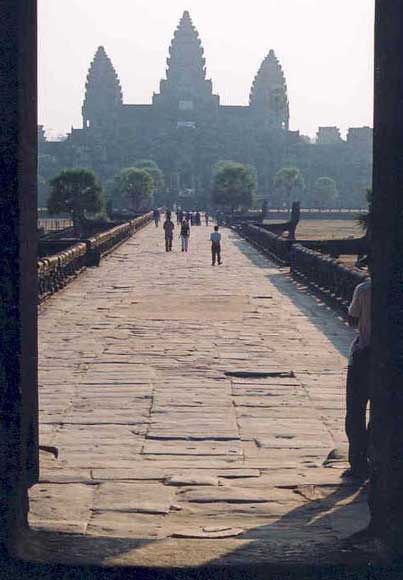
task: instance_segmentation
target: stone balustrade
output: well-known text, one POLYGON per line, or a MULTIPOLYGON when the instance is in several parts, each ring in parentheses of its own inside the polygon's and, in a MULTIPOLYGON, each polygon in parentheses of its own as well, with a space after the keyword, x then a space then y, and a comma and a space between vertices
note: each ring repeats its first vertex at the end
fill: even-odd
POLYGON ((295 241, 280 237, 262 227, 245 222, 234 227, 238 233, 279 264, 290 266, 292 274, 301 279, 307 284, 321 293, 323 297, 328 299, 334 304, 346 311, 351 300, 355 287, 366 279, 367 274, 360 270, 346 266, 330 256, 323 253, 327 248, 338 254, 348 254, 358 252, 366 253, 366 240, 336 240, 329 242, 307 242, 307 246, 313 244, 315 250, 295 241), (330 244, 329 249, 326 244, 330 244), (351 247, 349 252, 349 242, 351 247))
POLYGON ((310 286, 319 291, 323 296, 339 306, 346 312, 352 299, 355 287, 367 278, 367 274, 360 270, 346 266, 331 257, 305 247, 300 244, 294 244, 291 249, 290 254, 290 261, 291 271, 294 275, 303 280, 310 286))
POLYGON ((133 235, 137 231, 146 226, 152 219, 152 211, 126 223, 114 227, 75 244, 53 255, 43 257, 38 260, 38 288, 39 302, 43 302, 48 297, 56 292, 67 284, 86 267, 98 266, 102 258, 108 254, 133 235))

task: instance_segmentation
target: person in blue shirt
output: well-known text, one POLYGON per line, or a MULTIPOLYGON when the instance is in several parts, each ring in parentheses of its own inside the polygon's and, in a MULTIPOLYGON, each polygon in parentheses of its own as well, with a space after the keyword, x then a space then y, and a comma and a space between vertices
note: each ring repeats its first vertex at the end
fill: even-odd
POLYGON ((220 266, 222 262, 221 257, 221 235, 219 232, 219 227, 217 224, 214 228, 214 232, 211 233, 210 238, 212 246, 211 245, 212 255, 212 266, 215 266, 217 260, 220 266))

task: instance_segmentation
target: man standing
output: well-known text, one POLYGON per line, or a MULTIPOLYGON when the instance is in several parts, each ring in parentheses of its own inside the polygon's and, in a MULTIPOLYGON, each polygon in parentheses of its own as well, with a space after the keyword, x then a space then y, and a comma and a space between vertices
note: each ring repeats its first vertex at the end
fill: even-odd
POLYGON ((347 409, 345 422, 346 432, 349 442, 349 455, 350 469, 343 475, 358 479, 365 479, 368 475, 368 441, 369 437, 366 414, 370 393, 370 347, 371 325, 371 279, 369 278, 356 287, 349 310, 349 324, 358 329, 358 334, 352 345, 348 367, 346 405, 347 409))
POLYGON ((210 239, 212 244, 211 248, 212 252, 212 266, 216 266, 215 265, 217 259, 219 266, 222 262, 221 261, 221 235, 218 230, 219 230, 219 226, 217 224, 214 228, 214 232, 210 234, 210 239))
POLYGON ((163 227, 165 234, 165 248, 167 252, 172 250, 173 232, 175 227, 173 222, 171 220, 171 216, 167 211, 167 215, 166 220, 163 225, 163 227))

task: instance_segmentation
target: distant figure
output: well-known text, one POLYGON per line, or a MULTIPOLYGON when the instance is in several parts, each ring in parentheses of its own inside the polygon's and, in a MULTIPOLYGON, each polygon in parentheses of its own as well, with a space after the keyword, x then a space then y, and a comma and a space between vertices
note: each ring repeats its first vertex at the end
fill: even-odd
POLYGON ((180 234, 182 252, 188 252, 188 247, 190 235, 190 229, 188 221, 186 219, 182 222, 180 234))
POLYGON ((173 222, 171 221, 171 217, 170 213, 167 212, 167 216, 166 220, 163 225, 165 236, 165 248, 167 252, 172 250, 173 232, 175 227, 173 222))
MULTIPOLYGON (((369 434, 366 419, 366 412, 369 401, 370 387, 370 347, 371 325, 371 278, 355 287, 352 301, 349 308, 349 324, 358 329, 358 334, 351 347, 351 352, 348 365, 346 403, 346 432, 349 442, 349 456, 350 468, 343 476, 359 479, 365 479, 368 475, 369 468, 368 461, 368 446, 369 434)), ((368 270, 370 266, 368 259, 368 270)))
POLYGON ((189 211, 187 211, 186 214, 186 220, 187 220, 189 225, 190 225, 191 219, 191 215, 189 211))
POLYGON ((201 215, 199 211, 197 211, 195 215, 195 223, 198 227, 199 226, 201 225, 201 215))
POLYGON ((182 210, 180 209, 178 213, 178 224, 182 224, 182 223, 184 219, 184 214, 182 210))
POLYGON ((214 228, 214 232, 210 234, 210 239, 212 244, 211 248, 212 252, 212 266, 216 266, 215 265, 217 259, 219 265, 222 263, 221 258, 221 235, 219 232, 219 227, 217 224, 214 228))
POLYGON ((209 215, 206 211, 205 214, 205 221, 207 227, 209 224, 209 215))
POLYGON ((190 223, 192 226, 195 225, 195 220, 193 212, 190 212, 190 223))
POLYGON ((157 227, 159 226, 160 218, 160 213, 158 209, 154 209, 153 212, 153 217, 156 228, 157 227))
POLYGON ((171 216, 172 214, 171 210, 167 209, 165 213, 166 213, 166 219, 167 219, 171 220, 171 216))

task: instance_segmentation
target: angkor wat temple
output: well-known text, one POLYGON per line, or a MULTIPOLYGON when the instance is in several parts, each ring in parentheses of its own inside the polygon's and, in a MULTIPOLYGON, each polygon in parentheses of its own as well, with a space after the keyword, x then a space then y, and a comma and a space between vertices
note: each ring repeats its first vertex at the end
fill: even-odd
POLYGON ((296 166, 302 171, 306 185, 306 203, 314 183, 318 177, 331 177, 336 180, 341 202, 346 207, 363 207, 366 189, 371 183, 372 159, 372 130, 367 127, 350 129, 346 139, 342 139, 337 127, 320 127, 315 143, 289 128, 290 112, 285 75, 274 51, 270 51, 260 66, 250 90, 249 106, 221 106, 219 96, 214 94, 212 82, 206 78, 206 63, 201 41, 188 12, 184 12, 170 46, 165 79, 161 80, 158 94, 154 93, 151 104, 137 105, 125 104, 118 75, 104 48, 99 47, 89 69, 82 112, 83 128, 73 129, 64 142, 48 142, 41 133, 40 154, 55 157, 57 167, 80 166, 93 168, 104 182, 139 159, 153 159, 163 171, 171 200, 176 199, 182 193, 192 191, 201 202, 208 192, 212 167, 218 160, 229 159, 253 165, 258 173, 258 196, 273 201, 273 177, 278 170, 285 166, 296 166))

